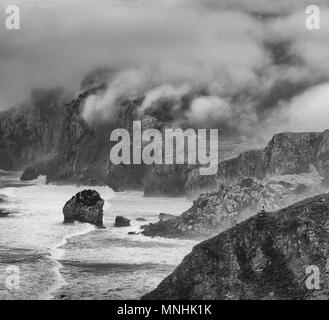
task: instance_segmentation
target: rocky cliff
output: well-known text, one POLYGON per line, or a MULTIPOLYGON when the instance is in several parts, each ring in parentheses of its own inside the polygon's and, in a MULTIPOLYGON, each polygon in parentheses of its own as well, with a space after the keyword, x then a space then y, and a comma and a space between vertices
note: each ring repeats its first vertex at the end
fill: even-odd
POLYGON ((220 141, 219 154, 220 163, 217 174, 210 176, 201 176, 197 165, 123 165, 116 166, 109 163, 109 155, 112 145, 109 140, 110 132, 116 128, 125 128, 131 133, 133 120, 142 120, 143 129, 154 128, 162 130, 169 125, 152 116, 139 114, 138 107, 143 102, 143 96, 132 100, 119 101, 115 107, 111 121, 104 123, 85 123, 80 114, 87 98, 94 94, 101 95, 106 88, 106 83, 114 71, 101 69, 89 74, 82 82, 80 93, 75 97, 61 88, 38 90, 32 92, 30 100, 20 107, 0 113, 0 169, 9 170, 24 170, 22 180, 34 179, 41 174, 46 175, 49 182, 74 182, 92 185, 99 184, 107 184, 115 190, 143 189, 146 196, 177 196, 187 194, 195 198, 203 191, 217 190, 222 183, 235 183, 245 177, 253 177, 261 180, 271 175, 298 174, 310 172, 311 167, 316 168, 323 177, 329 177, 329 130, 322 133, 286 133, 276 134, 264 149, 250 150, 250 145, 240 142, 236 144, 225 138, 220 141), (237 150, 247 150, 236 157, 237 150))
POLYGON ((234 183, 244 177, 253 177, 261 180, 268 176, 277 175, 309 173, 314 166, 323 177, 329 176, 329 162, 328 157, 329 139, 329 129, 322 133, 283 133, 275 134, 267 146, 263 149, 246 151, 234 158, 220 162, 217 174, 212 176, 199 176, 197 169, 195 167, 188 173, 185 188, 187 193, 192 195, 199 194, 201 191, 217 189, 222 182, 234 183))
POLYGON ((130 189, 139 190, 144 188, 146 196, 162 195, 175 196, 184 194, 185 178, 184 174, 185 166, 166 166, 124 165, 114 165, 109 162, 110 148, 115 144, 110 142, 109 135, 116 128, 125 128, 132 134, 134 120, 142 120, 142 130, 153 128, 162 129, 163 125, 160 121, 150 116, 140 117, 137 112, 137 106, 141 103, 140 99, 119 101, 113 112, 112 119, 105 123, 86 123, 81 116, 82 109, 87 98, 95 94, 101 95, 106 87, 105 81, 110 77, 113 71, 100 69, 90 73, 81 83, 81 93, 74 97, 61 88, 33 90, 29 101, 17 108, 0 113, 0 169, 24 171, 20 180, 30 180, 35 179, 40 175, 47 175, 47 182, 66 183, 81 183, 91 185, 107 184, 116 191, 120 191, 130 189))
POLYGON ((328 187, 323 185, 321 176, 314 171, 313 173, 307 174, 278 176, 277 178, 265 179, 261 181, 254 178, 247 178, 243 179, 237 183, 231 184, 223 183, 215 190, 203 193, 193 202, 193 206, 185 212, 169 221, 163 221, 143 226, 142 234, 153 237, 158 236, 173 238, 206 239, 230 228, 261 211, 272 211, 280 209, 297 201, 318 194, 328 191, 328 187))
POLYGON ((328 229, 329 217, 329 194, 326 194, 307 199, 277 212, 267 213, 260 213, 211 239, 198 244, 176 269, 173 273, 163 280, 155 290, 142 298, 144 299, 179 299, 183 300, 196 299, 296 299, 328 299, 329 277, 326 267, 329 249, 329 233, 328 229), (312 265, 318 267, 320 271, 320 290, 310 290, 306 288, 307 268, 312 265))
MULTIPOLYGON (((111 146, 109 136, 111 131, 116 127, 130 128, 134 116, 135 106, 133 101, 122 101, 115 114, 113 121, 107 124, 87 125, 80 115, 86 98, 92 94, 98 93, 104 89, 104 85, 98 85, 81 92, 77 97, 73 98, 62 89, 37 90, 32 93, 30 101, 19 107, 0 114, 0 168, 7 170, 24 170, 21 180, 29 180, 37 178, 41 174, 47 176, 47 181, 56 182, 72 182, 92 184, 104 184, 108 183, 109 166, 108 159, 111 146)), ((127 187, 134 187, 135 181, 131 182, 126 178, 127 187)), ((138 174, 134 174, 134 180, 138 179, 138 174)), ((142 187, 142 182, 138 182, 138 187, 142 187)), ((125 181, 121 174, 121 182, 125 181)))

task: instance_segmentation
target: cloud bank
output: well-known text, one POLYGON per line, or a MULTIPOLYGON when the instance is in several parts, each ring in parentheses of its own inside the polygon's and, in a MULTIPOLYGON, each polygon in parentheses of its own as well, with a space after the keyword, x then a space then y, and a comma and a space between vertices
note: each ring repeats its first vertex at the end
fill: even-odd
MULTIPOLYGON (((329 65, 326 61, 329 54, 329 9, 326 1, 312 1, 321 7, 321 30, 316 32, 305 29, 305 9, 309 2, 301 0, 254 0, 250 1, 238 0, 199 1, 195 0, 128 1, 122 0, 111 1, 99 0, 43 1, 21 0, 18 4, 21 8, 22 29, 16 32, 0 29, 0 110, 19 103, 25 99, 32 88, 60 85, 72 90, 78 90, 81 80, 87 72, 99 66, 105 65, 116 70, 109 80, 107 91, 102 96, 92 96, 87 101, 81 116, 88 122, 110 120, 116 105, 124 98, 145 97, 140 108, 141 113, 161 115, 167 114, 167 120, 197 126, 220 126, 231 132, 250 135, 260 134, 260 130, 275 131, 279 122, 281 127, 293 130, 303 127, 310 128, 299 119, 294 126, 293 118, 298 114, 298 105, 312 105, 315 111, 313 129, 316 129, 316 114, 321 117, 323 104, 317 95, 326 98, 322 84, 329 82, 329 65)), ((324 124, 318 127, 329 127, 324 119, 324 124)))

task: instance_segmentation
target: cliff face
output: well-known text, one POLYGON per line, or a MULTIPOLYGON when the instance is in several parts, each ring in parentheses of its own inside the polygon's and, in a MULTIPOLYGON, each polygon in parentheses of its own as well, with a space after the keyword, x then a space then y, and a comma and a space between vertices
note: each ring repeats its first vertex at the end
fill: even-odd
MULTIPOLYGON (((117 128, 124 128, 132 135, 134 120, 142 120, 142 130, 153 128, 162 129, 162 123, 149 116, 140 119, 136 109, 140 101, 121 101, 114 111, 112 120, 106 123, 88 124, 81 118, 81 111, 87 97, 106 89, 103 83, 94 83, 94 79, 99 79, 99 73, 87 75, 81 86, 85 90, 74 99, 62 89, 39 90, 33 92, 29 103, 20 107, 0 114, 0 169, 9 170, 24 170, 21 179, 26 180, 36 179, 40 175, 46 175, 48 182, 66 183, 64 182, 82 183, 90 185, 101 184, 106 184, 116 191, 131 189, 145 189, 145 196, 177 196, 183 194, 185 181, 184 166, 166 165, 161 166, 131 165, 114 165, 109 162, 110 149, 115 143, 110 141, 110 133, 117 128)), ((109 73, 101 73, 101 80, 109 73)))
POLYGON ((161 282, 159 286, 152 292, 142 298, 147 299, 253 299, 328 299, 329 276, 326 269, 329 246, 329 233, 328 229, 329 217, 329 193, 302 201, 280 211, 271 213, 261 213, 209 240, 203 242, 196 246, 171 275, 161 282), (312 265, 319 267, 321 284, 320 290, 308 290, 305 283, 307 277, 306 268, 312 265))
POLYGON ((60 126, 63 119, 61 108, 68 96, 63 89, 58 88, 50 90, 33 91, 31 95, 31 99, 30 103, 25 105, 20 108, 12 109, 8 111, 0 113, 0 161, 1 169, 7 170, 16 169, 22 169, 27 164, 31 164, 40 159, 46 159, 47 155, 51 157, 56 150, 56 141, 59 139, 60 131, 56 130, 60 126))
MULTIPOLYGON (((143 120, 143 129, 154 128, 162 130, 168 125, 151 116, 144 116, 140 119, 137 109, 143 98, 131 101, 121 101, 116 108, 110 123, 102 124, 86 124, 81 117, 81 111, 87 97, 93 94, 102 92, 106 87, 105 83, 116 71, 100 69, 88 75, 82 82, 81 87, 83 91, 75 99, 63 89, 36 90, 32 93, 30 101, 21 107, 0 113, 0 169, 9 170, 25 170, 22 176, 23 180, 33 179, 42 174, 47 176, 48 181, 86 183, 90 185, 97 184, 107 184, 115 190, 144 189, 145 196, 177 196, 186 194, 197 196, 203 191, 217 190, 223 182, 234 183, 245 177, 263 179, 269 175, 298 174, 309 172, 314 166, 324 178, 329 177, 329 130, 322 133, 283 133, 275 135, 264 150, 251 150, 242 152, 239 156, 220 162, 217 174, 210 176, 201 176, 197 165, 125 165, 115 166, 108 162, 111 148, 109 137, 111 131, 116 128, 125 128, 131 133, 133 120, 143 120)), ((222 142, 219 149, 219 159, 228 158, 224 155, 236 153, 240 146, 229 143, 229 146, 222 142)))
POLYGON ((22 176, 23 180, 35 179, 40 174, 46 175, 48 181, 66 182, 81 182, 91 184, 106 184, 109 169, 108 164, 109 151, 111 146, 109 136, 113 129, 119 127, 129 128, 133 120, 135 107, 132 102, 123 101, 116 114, 116 118, 112 122, 107 124, 87 125, 81 117, 81 109, 86 98, 90 95, 103 89, 101 85, 85 91, 72 100, 62 89, 40 90, 33 93, 29 104, 16 109, 0 114, 0 148, 1 152, 0 161, 1 168, 7 170, 25 170, 22 176))
POLYGON ((275 175, 298 174, 311 172, 312 166, 316 168, 323 177, 327 177, 329 174, 328 147, 329 149, 329 129, 322 133, 281 133, 274 135, 272 139, 264 149, 256 150, 252 150, 241 153, 238 157, 221 162, 217 174, 213 176, 200 177, 196 169, 191 170, 188 175, 185 187, 188 194, 197 194, 201 191, 208 190, 217 189, 222 182, 226 182, 233 183, 244 177, 253 177, 259 179, 263 179, 268 176, 275 175))

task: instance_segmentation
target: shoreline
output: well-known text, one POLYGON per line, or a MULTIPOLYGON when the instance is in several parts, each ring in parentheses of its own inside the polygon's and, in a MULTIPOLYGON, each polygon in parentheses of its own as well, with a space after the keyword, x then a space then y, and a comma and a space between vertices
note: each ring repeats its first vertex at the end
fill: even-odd
POLYGON ((55 265, 51 270, 54 274, 55 280, 52 286, 44 293, 42 295, 41 300, 51 300, 56 299, 56 292, 66 285, 68 285, 64 277, 61 273, 61 269, 65 267, 59 262, 66 252, 63 248, 70 238, 87 234, 95 229, 93 225, 88 225, 88 229, 87 227, 86 230, 79 231, 65 237, 63 239, 59 244, 50 249, 50 254, 49 258, 53 261, 55 265))

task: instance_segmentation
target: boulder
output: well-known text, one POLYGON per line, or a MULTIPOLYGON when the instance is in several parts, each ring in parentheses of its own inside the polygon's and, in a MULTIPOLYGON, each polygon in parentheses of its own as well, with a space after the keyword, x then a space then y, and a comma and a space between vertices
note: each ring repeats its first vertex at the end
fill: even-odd
POLYGON ((115 222, 114 226, 117 227, 129 227, 130 225, 130 220, 121 216, 117 216, 115 220, 115 222))
POLYGON ((63 209, 64 219, 64 223, 71 223, 75 221, 83 222, 87 222, 97 226, 98 227, 103 227, 103 212, 104 200, 100 196, 98 192, 94 190, 85 190, 78 193, 68 201, 65 205, 63 209))

